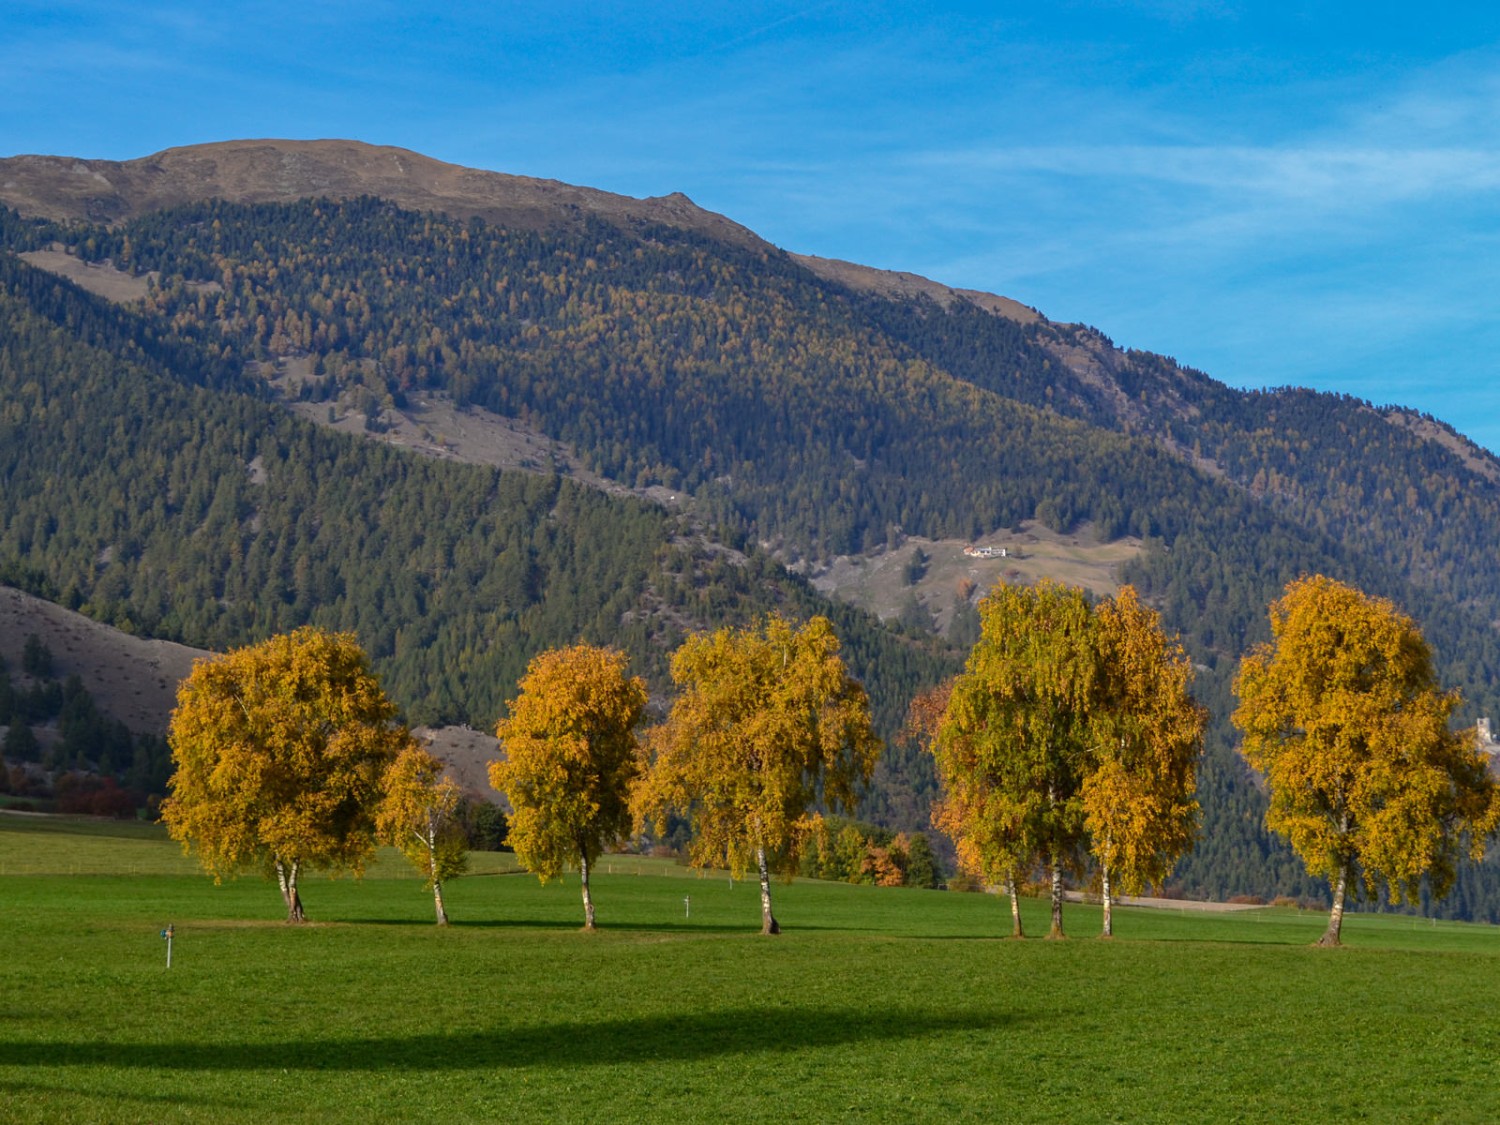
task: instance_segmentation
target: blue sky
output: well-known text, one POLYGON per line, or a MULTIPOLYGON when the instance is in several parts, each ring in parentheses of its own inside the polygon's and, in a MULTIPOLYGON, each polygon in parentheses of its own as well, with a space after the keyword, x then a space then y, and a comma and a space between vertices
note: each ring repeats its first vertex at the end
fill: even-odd
POLYGON ((1426 410, 1500 452, 1500 11, 1477 5, 1130 0, 911 4, 864 0, 811 3, 453 3, 429 7, 376 0, 207 4, 161 0, 7 0, 0 12, 0 154, 39 152, 124 160, 181 144, 245 137, 349 137, 410 148, 448 161, 646 196, 680 190, 788 249, 921 273, 947 283, 1005 293, 1057 319, 1090 322, 1122 345, 1163 352, 1237 386, 1303 385, 1426 410))

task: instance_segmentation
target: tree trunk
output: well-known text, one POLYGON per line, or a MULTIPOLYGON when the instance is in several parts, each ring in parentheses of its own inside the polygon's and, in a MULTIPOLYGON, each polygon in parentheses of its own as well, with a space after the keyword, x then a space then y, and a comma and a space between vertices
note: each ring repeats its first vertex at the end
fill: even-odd
POLYGON ((584 930, 591 931, 596 930, 595 917, 595 909, 591 897, 589 864, 586 851, 580 849, 580 871, 585 921, 584 930))
POLYGON ((1061 939, 1065 937, 1062 922, 1062 905, 1063 901, 1062 874, 1058 857, 1055 852, 1051 857, 1051 927, 1048 935, 1048 939, 1061 939))
POLYGON ((429 875, 433 891, 437 926, 445 926, 450 923, 443 904, 441 885, 438 871, 436 830, 429 816, 428 831, 422 839, 427 848, 429 860, 429 875))
POLYGON ((1102 903, 1103 913, 1101 938, 1112 939, 1112 898, 1108 863, 1101 864, 1102 888, 1102 903))
POLYGON ((287 923, 301 923, 307 921, 297 888, 299 865, 295 860, 286 865, 278 858, 275 862, 275 868, 281 893, 288 912, 287 923))
POLYGON ((775 935, 781 932, 772 910, 769 875, 764 846, 759 844, 756 852, 760 884, 763 922, 761 931, 763 935, 775 935))
POLYGON ((1009 897, 1013 925, 1012 938, 1021 939, 1024 935, 1016 882, 1013 874, 1006 877, 1006 890, 1009 897))
POLYGON ((1346 860, 1339 870, 1334 890, 1333 904, 1327 928, 1316 944, 1322 947, 1341 946, 1341 927, 1345 900, 1346 886, 1350 867, 1350 863, 1346 860))

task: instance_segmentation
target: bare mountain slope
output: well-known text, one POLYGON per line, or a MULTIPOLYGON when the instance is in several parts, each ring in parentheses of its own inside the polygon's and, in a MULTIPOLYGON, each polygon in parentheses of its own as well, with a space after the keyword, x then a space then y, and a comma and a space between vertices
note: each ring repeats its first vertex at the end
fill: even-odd
POLYGON ((704 210, 680 193, 640 199, 542 179, 464 168, 402 149, 346 140, 243 140, 173 148, 145 157, 122 162, 24 154, 0 160, 0 202, 28 217, 117 222, 174 205, 214 198, 245 203, 284 202, 311 197, 352 198, 364 195, 379 196, 409 209, 442 212, 458 217, 476 216, 507 225, 539 230, 579 224, 589 214, 617 223, 647 221, 693 230, 732 244, 765 248, 766 244, 745 228, 720 215, 704 210))
POLYGON ((0 652, 12 669, 20 666, 25 637, 35 634, 51 649, 58 678, 77 675, 101 711, 137 733, 165 734, 180 682, 190 671, 195 660, 210 655, 207 651, 167 641, 138 638, 13 588, 0 585, 0 652))

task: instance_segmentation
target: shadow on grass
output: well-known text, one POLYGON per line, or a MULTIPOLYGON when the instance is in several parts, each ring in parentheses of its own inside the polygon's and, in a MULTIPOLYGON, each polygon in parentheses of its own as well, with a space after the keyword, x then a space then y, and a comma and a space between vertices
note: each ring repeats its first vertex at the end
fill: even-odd
MULTIPOLYGON (((742 923, 717 923, 690 921, 598 922, 598 932, 626 934, 658 933, 676 936, 714 933, 760 935, 758 915, 753 921, 742 923)), ((566 931, 583 932, 581 919, 485 918, 452 918, 449 924, 450 929, 505 929, 566 931)), ((348 917, 338 919, 332 924, 355 926, 387 926, 433 930, 438 929, 431 920, 390 917, 374 918, 348 917)), ((841 932, 853 934, 878 931, 835 926, 797 923, 784 927, 783 934, 788 935, 803 932, 841 932)))
POLYGON ((482 1031, 339 1039, 186 1041, 130 1044, 83 1041, 0 1043, 0 1066, 60 1068, 99 1066, 201 1071, 364 1071, 371 1070, 448 1071, 510 1067, 568 1068, 663 1061, 693 1061, 728 1055, 779 1054, 856 1044, 920 1038, 950 1032, 992 1031, 1017 1026, 1024 1019, 1008 1014, 938 1012, 915 1008, 864 1009, 855 1007, 812 1009, 766 1007, 583 1022, 533 1023, 482 1031))

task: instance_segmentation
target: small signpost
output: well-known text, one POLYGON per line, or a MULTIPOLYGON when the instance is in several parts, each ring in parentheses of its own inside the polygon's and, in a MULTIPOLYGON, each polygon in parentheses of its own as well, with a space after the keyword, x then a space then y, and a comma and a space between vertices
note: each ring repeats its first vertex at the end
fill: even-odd
POLYGON ((174 926, 170 922, 167 927, 161 931, 161 936, 166 942, 166 967, 170 970, 172 963, 172 945, 174 934, 174 926))

